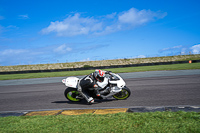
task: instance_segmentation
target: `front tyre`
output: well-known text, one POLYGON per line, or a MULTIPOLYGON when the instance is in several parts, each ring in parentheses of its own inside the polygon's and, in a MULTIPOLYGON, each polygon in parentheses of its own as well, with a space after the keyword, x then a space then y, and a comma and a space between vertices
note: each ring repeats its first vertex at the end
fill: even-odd
POLYGON ((64 93, 65 97, 70 101, 74 102, 78 102, 82 100, 80 99, 75 98, 80 95, 79 94, 79 93, 76 89, 72 88, 69 87, 68 89, 67 87, 64 93))
POLYGON ((116 99, 119 100, 123 100, 127 99, 130 95, 131 93, 130 89, 125 86, 125 87, 121 89, 123 90, 118 93, 112 96, 116 99))

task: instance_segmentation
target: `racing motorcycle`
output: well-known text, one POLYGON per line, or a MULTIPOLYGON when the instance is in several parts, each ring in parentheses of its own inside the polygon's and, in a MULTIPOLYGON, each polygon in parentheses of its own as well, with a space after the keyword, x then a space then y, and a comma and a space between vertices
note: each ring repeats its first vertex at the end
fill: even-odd
MULTIPOLYGON (((97 83, 99 87, 99 91, 101 95, 100 97, 97 97, 95 92, 93 88, 88 88, 88 92, 90 96, 91 96, 95 99, 106 99, 112 97, 118 100, 124 100, 128 98, 130 96, 131 92, 130 90, 126 85, 125 81, 117 74, 110 72, 108 73, 110 74, 106 74, 106 77, 105 77, 103 82, 97 82, 97 83)), ((63 82, 67 87, 64 92, 65 97, 70 101, 74 102, 78 102, 84 99, 84 97, 80 94, 79 94, 78 90, 78 86, 80 79, 76 77, 67 77, 67 78, 62 80, 62 84, 63 82)))

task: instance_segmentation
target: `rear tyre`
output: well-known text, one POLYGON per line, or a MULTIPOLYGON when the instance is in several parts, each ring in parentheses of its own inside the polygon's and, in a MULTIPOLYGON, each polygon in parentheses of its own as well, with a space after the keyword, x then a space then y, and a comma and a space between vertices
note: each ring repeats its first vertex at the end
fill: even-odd
POLYGON ((118 93, 112 96, 116 99, 119 100, 123 100, 127 99, 130 95, 131 93, 130 89, 125 86, 125 87, 121 89, 123 90, 118 93))
POLYGON ((70 101, 74 102, 78 102, 82 100, 80 99, 75 98, 78 96, 79 96, 79 92, 74 88, 69 88, 71 87, 67 88, 66 89, 64 93, 65 97, 70 101))

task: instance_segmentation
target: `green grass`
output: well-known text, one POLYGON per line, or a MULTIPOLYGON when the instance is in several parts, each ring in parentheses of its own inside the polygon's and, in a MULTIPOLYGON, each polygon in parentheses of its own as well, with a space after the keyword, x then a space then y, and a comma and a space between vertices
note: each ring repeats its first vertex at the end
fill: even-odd
POLYGON ((61 115, 53 116, 32 116, 10 117, 0 117, 0 132, 4 133, 13 132, 19 133, 26 132, 35 133, 39 132, 44 133, 61 133, 65 132, 70 133, 130 133, 134 132, 139 133, 143 132, 148 133, 162 132, 167 133, 196 133, 200 132, 200 113, 192 112, 184 112, 181 111, 177 112, 157 112, 151 113, 153 112, 145 113, 123 113, 102 115, 88 114, 81 115, 75 116, 65 116, 61 115))
MULTIPOLYGON (((200 69, 200 63, 194 63, 190 64, 188 63, 184 63, 186 64, 181 64, 165 65, 147 66, 135 67, 117 68, 110 69, 106 69, 107 71, 111 71, 115 73, 135 72, 148 71, 153 71, 170 70, 179 70, 196 69, 200 69)), ((86 75, 94 71, 95 70, 85 70, 83 71, 69 71, 55 72, 51 72, 35 73, 17 74, 10 74, 0 75, 0 80, 20 79, 37 78, 54 77, 64 77, 71 76, 86 75)))

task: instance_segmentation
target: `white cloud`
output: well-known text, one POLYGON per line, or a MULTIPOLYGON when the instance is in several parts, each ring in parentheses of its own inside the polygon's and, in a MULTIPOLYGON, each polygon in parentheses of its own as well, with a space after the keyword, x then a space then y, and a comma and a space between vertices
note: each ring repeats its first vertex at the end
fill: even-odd
POLYGON ((54 52, 62 54, 66 53, 72 50, 72 48, 66 46, 68 45, 64 44, 62 45, 61 45, 54 50, 54 52))
POLYGON ((115 17, 117 13, 115 12, 116 13, 109 14, 105 16, 106 18, 111 19, 115 18, 115 17))
POLYGON ((29 51, 22 49, 7 49, 5 50, 0 52, 0 55, 6 56, 13 55, 17 55, 26 53, 29 51))
POLYGON ((137 56, 137 58, 146 58, 146 56, 144 55, 141 55, 137 56))
POLYGON ((36 63, 38 64, 43 61, 44 62, 52 57, 51 54, 54 52, 48 47, 39 47, 41 48, 24 49, 5 49, 0 51, 0 64, 3 65, 18 65, 34 63, 34 64, 36 63))
POLYGON ((21 19, 29 19, 29 18, 28 14, 23 14, 25 15, 18 15, 18 18, 21 19))
POLYGON ((164 17, 168 14, 166 13, 154 12, 150 10, 137 10, 136 8, 131 8, 130 10, 123 12, 121 15, 120 14, 118 18, 120 23, 132 24, 130 25, 134 26, 141 25, 147 23, 156 19, 159 19, 164 17))
POLYGON ((69 15, 67 18, 62 21, 59 21, 51 22, 49 26, 40 31, 44 34, 48 34, 53 32, 57 34, 59 36, 66 36, 87 35, 102 35, 122 30, 125 30, 133 28, 145 24, 154 20, 163 18, 168 14, 166 13, 158 12, 154 12, 150 10, 141 10, 141 11, 134 8, 131 8, 130 10, 122 12, 118 14, 116 12, 111 14, 106 15, 97 17, 98 18, 90 17, 81 17, 81 14, 77 13, 73 15, 69 15))
POLYGON ((59 21, 53 22, 51 22, 51 23, 48 27, 43 29, 42 32, 42 33, 47 34, 51 32, 56 32, 58 36, 71 36, 82 35, 86 35, 92 32, 94 32, 98 31, 102 29, 102 25, 101 22, 97 22, 99 21, 91 17, 87 17, 85 18, 81 17, 79 13, 77 13, 73 15, 75 16, 69 16, 64 20, 60 22, 59 21))
POLYGON ((85 62, 90 61, 92 60, 89 58, 85 59, 79 61, 81 62, 85 62))
POLYGON ((185 46, 180 45, 172 47, 164 48, 158 51, 161 53, 165 52, 166 53, 173 54, 171 55, 175 54, 179 55, 177 54, 187 54, 191 53, 196 54, 200 54, 200 44, 198 44, 191 47, 185 46))
POLYGON ((177 45, 179 46, 170 47, 161 49, 160 51, 159 49, 159 52, 172 51, 181 49, 183 46, 182 45, 177 45))
MULTIPOLYGON (((82 43, 68 44, 63 43, 65 44, 59 45, 50 45, 43 47, 38 47, 26 49, 15 49, 9 48, 2 50, 0 50, 0 65, 6 65, 33 64, 47 63, 51 62, 55 63, 58 59, 61 62, 66 62, 64 61, 69 60, 73 61, 73 59, 76 59, 81 60, 81 58, 85 53, 87 54, 90 52, 97 52, 98 50, 100 51, 104 48, 108 46, 108 45, 103 44, 95 45, 92 42, 92 44, 88 46, 84 45, 80 45, 84 43, 82 43)), ((82 60, 85 61, 89 61, 90 59, 86 58, 88 59, 82 60)))
POLYGON ((6 49, 1 51, 0 52, 0 64, 3 65, 12 65, 10 64, 14 65, 13 64, 17 65, 23 60, 25 59, 23 58, 27 58, 29 55, 30 54, 28 50, 22 49, 6 49))
POLYGON ((0 25, 0 33, 6 32, 12 30, 18 29, 18 27, 13 25, 10 25, 6 27, 4 27, 0 25))
POLYGON ((200 54, 200 44, 198 44, 193 46, 189 49, 192 49, 192 53, 195 54, 200 54))

